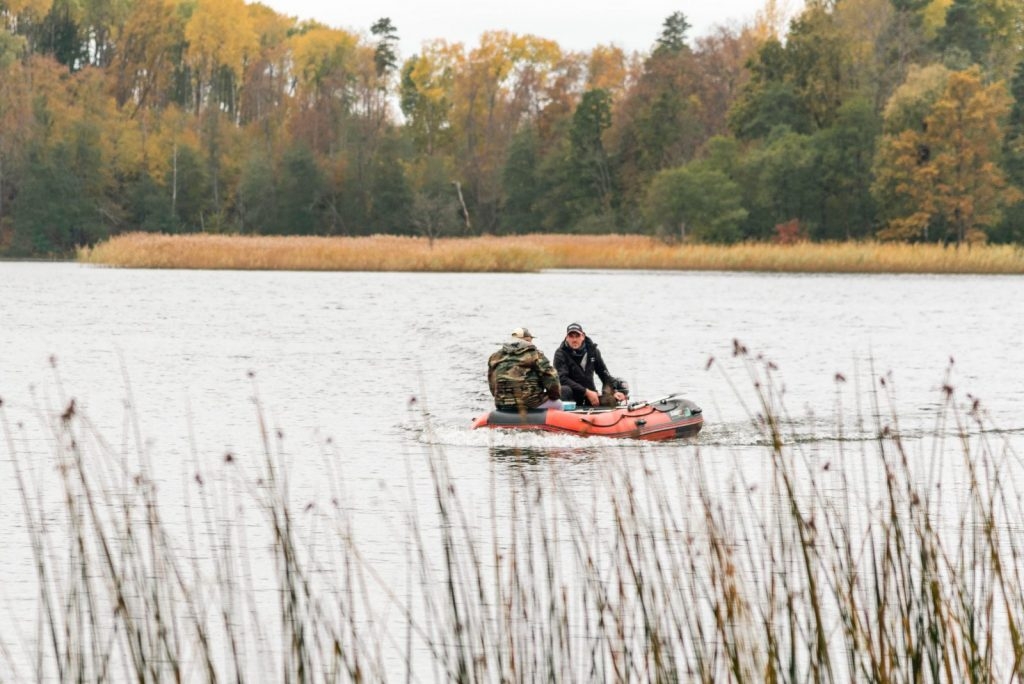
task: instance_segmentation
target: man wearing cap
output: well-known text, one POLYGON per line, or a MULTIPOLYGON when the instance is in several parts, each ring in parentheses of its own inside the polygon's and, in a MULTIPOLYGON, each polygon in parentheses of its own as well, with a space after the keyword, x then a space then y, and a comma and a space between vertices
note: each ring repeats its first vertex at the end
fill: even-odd
POLYGON ((554 354, 554 363, 562 388, 561 398, 566 401, 575 401, 579 406, 587 405, 596 406, 604 404, 613 406, 627 398, 628 390, 626 383, 612 376, 606 366, 596 343, 586 335, 580 323, 574 322, 567 326, 565 339, 554 354), (604 384, 601 396, 597 392, 594 377, 595 372, 604 384))
POLYGON ((562 409, 558 374, 544 355, 532 344, 533 336, 527 328, 516 328, 512 333, 512 339, 491 355, 488 361, 488 382, 497 410, 522 411, 529 409, 562 409))

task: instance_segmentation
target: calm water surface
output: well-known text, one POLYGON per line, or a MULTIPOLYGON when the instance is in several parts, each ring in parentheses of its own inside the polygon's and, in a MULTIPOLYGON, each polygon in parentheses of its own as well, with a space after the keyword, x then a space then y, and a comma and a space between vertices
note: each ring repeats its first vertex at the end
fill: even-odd
MULTIPOLYGON (((585 490, 601 462, 638 455, 685 466, 700 455, 724 489, 739 476, 758 477, 766 457, 751 419, 755 396, 743 361, 733 356, 734 339, 777 365, 792 438, 819 450, 833 450, 840 421, 847 437, 869 438, 871 427, 857 428, 857 416, 870 414, 870 394, 883 374, 890 378, 903 429, 912 436, 929 433, 948 380, 960 397, 979 396, 1001 434, 1019 453, 1024 429, 1024 396, 1018 384, 1024 361, 1024 277, 792 275, 591 271, 508 274, 319 273, 113 270, 60 263, 0 263, 0 395, 20 453, 42 464, 50 450, 43 423, 72 399, 110 443, 131 452, 136 419, 156 477, 173 505, 192 473, 215 468, 230 451, 241 467, 259 468, 261 449, 257 411, 278 431, 295 502, 342 496, 372 562, 405 564, 409 552, 402 527, 411 496, 429 499, 431 484, 423 456, 442 449, 470 506, 491 507, 489 492, 523 468, 545 468, 554 456, 562 473, 585 490), (649 446, 565 436, 512 435, 469 431, 470 420, 490 405, 485 379, 486 358, 517 325, 531 328, 541 349, 552 356, 567 323, 578 319, 599 345, 612 372, 629 380, 635 396, 649 399, 680 391, 704 407, 706 427, 693 442, 649 446)), ((0 561, 7 601, 17 603, 33 578, 8 447, 0 447, 0 534, 10 550, 0 561)))

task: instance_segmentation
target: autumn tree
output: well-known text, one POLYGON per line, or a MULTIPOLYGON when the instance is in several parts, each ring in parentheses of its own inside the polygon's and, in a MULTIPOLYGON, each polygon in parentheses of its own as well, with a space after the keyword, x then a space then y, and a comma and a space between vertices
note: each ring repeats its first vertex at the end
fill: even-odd
POLYGON ((626 59, 624 51, 616 46, 597 45, 587 56, 586 67, 586 86, 588 90, 599 89, 605 90, 614 96, 623 90, 627 76, 626 59))
MULTIPOLYGON (((10 200, 16 193, 16 185, 13 178, 17 158, 22 150, 21 142, 29 137, 28 129, 32 126, 31 108, 33 84, 29 69, 14 58, 13 53, 3 53, 0 46, 0 233, 6 228, 10 200)), ((20 42, 12 35, 9 44, 14 51, 20 42)), ((4 35, 10 35, 0 29, 0 43, 4 35)), ((0 234, 0 243, 4 237, 0 234)))
POLYGON ((876 195, 883 199, 893 195, 904 209, 891 217, 879 236, 888 239, 928 239, 930 230, 932 235, 960 243, 986 239, 986 231, 998 222, 1001 209, 1018 198, 1020 193, 1007 184, 1005 175, 998 164, 1002 137, 1000 123, 1009 111, 1010 102, 1003 83, 984 86, 979 69, 949 72, 945 87, 928 110, 921 127, 912 127, 884 136, 876 164, 876 195))
POLYGON ((30 64, 35 82, 31 85, 45 88, 49 96, 33 103, 31 126, 23 130, 29 137, 17 169, 19 187, 11 207, 14 226, 13 248, 16 253, 63 255, 72 252, 75 246, 92 244, 114 230, 121 220, 119 205, 115 198, 117 163, 113 139, 123 126, 103 86, 103 76, 98 70, 85 70, 68 76, 63 68, 48 59, 30 64))
POLYGON ((22 171, 23 177, 13 210, 15 225, 14 252, 20 254, 68 255, 78 245, 92 244, 109 233, 110 223, 102 213, 105 197, 102 189, 95 181, 102 176, 102 164, 95 141, 95 125, 83 124, 72 130, 70 139, 60 141, 51 147, 33 143, 22 171), (53 197, 60 197, 61 201, 53 201, 53 197))
POLYGON ((362 70, 375 70, 372 60, 372 50, 360 44, 357 35, 314 23, 305 23, 290 38, 295 111, 291 121, 291 130, 296 140, 301 140, 316 154, 326 157, 336 156, 346 145, 352 122, 360 105, 360 93, 356 87, 362 70))
POLYGON ((110 69, 113 81, 113 91, 119 107, 129 106, 132 117, 139 109, 151 105, 162 106, 171 101, 181 101, 180 94, 173 93, 175 73, 180 73, 180 59, 185 49, 184 21, 170 0, 136 0, 124 23, 118 27, 115 39, 119 47, 114 56, 110 69))
POLYGON ((951 68, 965 68, 972 64, 979 64, 992 79, 1004 78, 1009 80, 1024 48, 1024 5, 1016 0, 952 0, 945 9, 942 25, 935 31, 934 48, 951 68))
POLYGON ((896 12, 891 0, 846 0, 836 5, 834 16, 835 28, 844 38, 844 48, 845 54, 843 67, 851 80, 844 102, 850 98, 858 98, 868 102, 879 113, 896 86, 903 80, 903 74, 896 75, 881 46, 888 40, 896 20, 896 12))
POLYGON ((175 169, 172 165, 172 141, 175 137, 174 124, 180 122, 180 111, 172 105, 164 110, 143 109, 122 111, 123 119, 114 146, 114 161, 117 192, 123 211, 123 220, 118 230, 136 230, 166 233, 179 232, 182 227, 174 212, 175 169))
POLYGON ((626 83, 617 79, 626 77, 614 64, 598 65, 586 55, 572 52, 563 53, 546 69, 541 65, 530 65, 529 84, 524 83, 518 101, 525 104, 525 109, 520 118, 519 126, 535 125, 539 142, 545 146, 551 145, 557 137, 565 135, 566 128, 574 113, 582 93, 597 86, 592 85, 596 79, 608 84, 607 90, 614 100, 616 93, 621 93, 626 83), (607 69, 598 75, 590 70, 593 69, 607 69))
POLYGON ((876 100, 876 106, 882 107, 895 90, 905 82, 912 68, 930 62, 930 39, 934 34, 934 30, 930 32, 925 18, 929 9, 940 4, 929 0, 888 0, 890 7, 891 17, 875 43, 874 50, 879 56, 881 67, 878 73, 878 90, 881 100, 876 100))
POLYGON ((388 18, 375 23, 371 29, 376 41, 375 45, 358 44, 353 70, 355 77, 353 85, 356 105, 351 118, 345 122, 346 130, 342 138, 345 155, 352 170, 347 176, 357 196, 359 219, 368 231, 374 231, 380 216, 382 193, 395 192, 394 201, 404 193, 405 179, 401 168, 385 172, 384 165, 400 166, 400 161, 395 155, 397 151, 394 141, 390 94, 396 78, 397 56, 395 44, 398 39, 397 30, 388 18))
MULTIPOLYGON (((5 0, 0 5, 0 28, 5 29, 12 34, 18 35, 18 31, 27 25, 38 24, 41 19, 47 15, 53 5, 53 0, 5 0)), ((29 49, 33 49, 31 45, 28 45, 29 49)))
POLYGON ((421 154, 432 155, 439 150, 447 149, 451 142, 451 116, 454 95, 453 91, 455 74, 459 64, 464 58, 461 44, 451 45, 443 41, 435 41, 425 46, 421 54, 410 57, 402 67, 400 99, 401 108, 406 120, 406 127, 421 154))
POLYGON ((253 30, 258 46, 246 61, 242 78, 244 87, 240 95, 238 117, 239 123, 244 126, 255 124, 259 127, 252 131, 262 138, 262 144, 271 148, 283 134, 283 129, 290 113, 295 76, 292 69, 293 59, 289 38, 297 28, 295 20, 278 14, 264 5, 251 3, 248 7, 253 30))
POLYGON ((935 103, 946 89, 950 71, 941 65, 931 65, 924 68, 912 68, 903 84, 893 94, 884 110, 883 133, 874 163, 874 177, 872 192, 880 208, 881 218, 886 225, 880 236, 902 239, 931 239, 935 233, 930 231, 934 209, 923 205, 920 196, 926 192, 925 185, 931 169, 920 168, 932 157, 931 142, 927 137, 927 119, 935 103))
POLYGON ((498 226, 502 195, 501 176, 508 147, 520 124, 535 109, 538 93, 545 91, 547 74, 561 59, 561 51, 556 42, 528 35, 520 35, 502 31, 484 32, 478 46, 471 50, 455 74, 451 115, 454 149, 458 177, 453 179, 461 183, 469 211, 476 216, 473 223, 482 231, 490 232, 498 226))
POLYGON ((54 0, 47 13, 38 21, 27 21, 24 29, 31 51, 37 54, 49 55, 71 70, 77 70, 87 65, 88 55, 84 28, 81 24, 82 8, 80 4, 71 0, 54 0))
POLYGON ((832 125, 840 105, 858 88, 857 74, 848 67, 848 37, 837 24, 835 11, 823 0, 812 0, 805 11, 794 20, 787 38, 786 48, 791 75, 801 107, 808 113, 816 131, 832 125))
POLYGON ((728 117, 731 106, 749 80, 750 74, 746 66, 756 53, 761 40, 749 26, 739 30, 727 27, 717 27, 708 35, 698 39, 695 54, 696 77, 694 81, 694 95, 702 105, 698 110, 704 132, 707 138, 728 133, 728 117))
POLYGON ((203 107, 209 106, 217 109, 223 106, 233 115, 237 112, 238 98, 245 61, 256 52, 257 40, 248 10, 242 0, 197 0, 184 30, 184 36, 188 44, 186 60, 193 74, 193 110, 198 114, 203 107))
POLYGON ((118 49, 116 37, 132 8, 132 0, 80 0, 83 9, 82 16, 88 63, 95 67, 105 68, 109 66, 118 49))
POLYGON ((238 0, 0 0, 0 252, 66 254, 76 245, 119 230, 289 232, 355 235, 384 232, 437 235, 479 232, 642 230, 709 240, 770 239, 777 225, 794 221, 813 239, 856 239, 872 233, 907 239, 1024 240, 1024 202, 1014 188, 1024 186, 1024 4, 1018 0, 809 0, 787 28, 782 0, 767 0, 752 24, 718 27, 696 38, 683 12, 668 15, 647 51, 628 54, 614 45, 569 52, 545 37, 491 31, 470 47, 436 40, 401 62, 396 27, 386 16, 356 33, 280 14, 266 5, 238 0), (1010 82, 1011 109, 1001 88, 1010 82))

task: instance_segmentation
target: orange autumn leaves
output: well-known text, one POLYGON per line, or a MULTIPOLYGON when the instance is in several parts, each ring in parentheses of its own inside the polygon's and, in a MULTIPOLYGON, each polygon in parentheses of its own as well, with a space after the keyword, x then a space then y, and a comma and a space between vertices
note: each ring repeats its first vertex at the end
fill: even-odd
POLYGON ((981 226, 991 225, 997 220, 1001 208, 1022 198, 1020 191, 1008 185, 1006 177, 998 163, 1004 137, 998 123, 1008 115, 1011 103, 1003 83, 985 85, 977 68, 951 72, 940 65, 912 72, 906 83, 894 96, 886 113, 889 130, 882 140, 876 163, 876 192, 891 199, 889 224, 878 234, 883 239, 928 239, 928 227, 940 222, 951 227, 958 243, 985 241, 986 235, 981 226), (905 104, 912 104, 918 111, 913 113, 906 111, 905 104))

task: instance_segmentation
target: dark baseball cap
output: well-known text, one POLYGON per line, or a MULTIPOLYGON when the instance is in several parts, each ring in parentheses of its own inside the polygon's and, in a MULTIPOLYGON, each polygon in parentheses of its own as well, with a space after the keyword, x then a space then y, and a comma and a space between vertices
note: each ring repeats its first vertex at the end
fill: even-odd
POLYGON ((578 332, 582 334, 585 333, 580 323, 575 322, 567 325, 566 333, 578 332))

